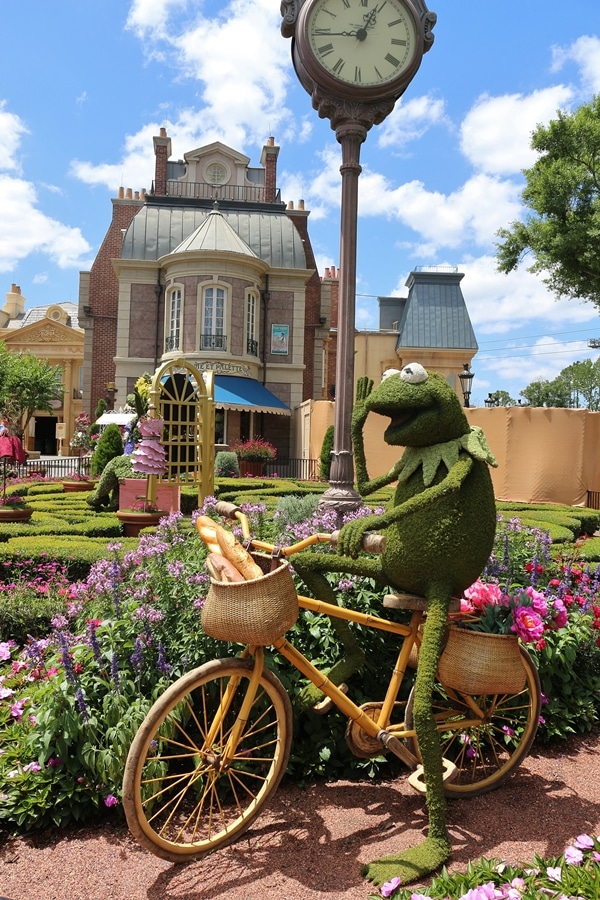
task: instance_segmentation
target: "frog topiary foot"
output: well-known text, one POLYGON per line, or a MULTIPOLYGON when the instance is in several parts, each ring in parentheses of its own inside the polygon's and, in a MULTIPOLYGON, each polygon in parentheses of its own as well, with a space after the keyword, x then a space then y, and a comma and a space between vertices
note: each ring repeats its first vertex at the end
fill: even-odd
POLYGON ((428 836, 421 844, 398 853, 383 857, 364 866, 361 873, 365 878, 379 887, 396 877, 400 878, 401 886, 421 879, 436 872, 448 859, 451 853, 450 842, 444 839, 428 836))
MULTIPOLYGON (((333 683, 338 686, 345 682, 360 669, 364 661, 364 653, 358 646, 353 653, 346 645, 346 656, 334 664, 330 670, 322 670, 333 683)), ((296 701, 301 711, 307 711, 312 709, 323 700, 325 696, 322 691, 312 684, 308 684, 300 693, 296 701)))

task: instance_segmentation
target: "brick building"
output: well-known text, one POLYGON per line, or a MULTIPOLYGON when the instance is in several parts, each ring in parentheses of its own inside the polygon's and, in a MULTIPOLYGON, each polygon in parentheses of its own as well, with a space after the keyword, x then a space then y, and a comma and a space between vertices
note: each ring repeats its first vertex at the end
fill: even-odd
POLYGON ((276 184, 279 148, 270 137, 261 152, 260 167, 251 167, 249 158, 218 141, 185 154, 183 160, 171 160, 171 140, 163 128, 154 140, 155 176, 150 191, 121 190, 112 202, 113 217, 91 270, 80 274, 79 323, 85 331, 83 406, 93 412, 100 397, 106 397, 117 406, 123 405, 137 378, 166 361, 183 357, 201 370, 214 370, 217 417, 216 443, 260 434, 275 443, 282 457, 290 454, 292 411, 304 400, 326 396, 326 346, 329 332, 328 295, 323 298, 307 227, 308 214, 301 200, 297 208, 281 201, 276 184))

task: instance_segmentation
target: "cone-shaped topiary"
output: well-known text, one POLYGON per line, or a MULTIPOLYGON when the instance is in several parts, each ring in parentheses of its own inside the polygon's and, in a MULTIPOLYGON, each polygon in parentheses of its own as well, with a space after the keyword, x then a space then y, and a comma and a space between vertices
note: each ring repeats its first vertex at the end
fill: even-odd
POLYGON ((90 468, 91 473, 94 477, 100 475, 108 462, 112 459, 123 454, 124 445, 118 424, 110 423, 105 429, 97 443, 91 459, 90 468))

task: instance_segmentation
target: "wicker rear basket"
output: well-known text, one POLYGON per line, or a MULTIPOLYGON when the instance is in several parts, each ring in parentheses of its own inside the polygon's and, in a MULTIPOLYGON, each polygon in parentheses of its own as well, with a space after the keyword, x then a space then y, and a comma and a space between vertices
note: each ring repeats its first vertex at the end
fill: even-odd
POLYGON ((447 686, 464 693, 477 694, 518 693, 525 686, 526 674, 521 657, 517 635, 497 635, 451 626, 449 630, 448 640, 439 660, 438 669, 439 680, 447 686))
POLYGON ((280 637, 296 622, 298 615, 298 598, 287 562, 279 560, 275 571, 269 571, 272 561, 270 557, 253 554, 253 558, 266 573, 263 577, 249 581, 229 583, 219 582, 211 579, 211 586, 202 610, 201 619, 203 630, 211 637, 232 642, 265 646, 271 644, 280 637))

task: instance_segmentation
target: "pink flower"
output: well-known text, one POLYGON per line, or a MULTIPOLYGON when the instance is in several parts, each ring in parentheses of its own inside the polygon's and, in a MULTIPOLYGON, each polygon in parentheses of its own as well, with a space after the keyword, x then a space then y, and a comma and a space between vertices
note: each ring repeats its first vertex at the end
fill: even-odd
POLYGON ((564 603, 560 598, 556 598, 553 602, 552 619, 552 624, 554 628, 562 628, 566 626, 568 622, 568 614, 564 603))
POLYGON ((583 855, 582 851, 578 848, 572 845, 571 845, 566 848, 564 856, 566 864, 571 865, 579 865, 583 860, 583 855))
POLYGON ((399 886, 400 888, 401 880, 399 877, 393 877, 390 881, 383 884, 381 888, 381 895, 386 898, 390 898, 399 886))
POLYGON ((487 606, 491 604, 500 604, 502 601, 502 592, 498 585, 491 583, 484 583, 478 580, 464 591, 464 595, 472 604, 475 609, 482 610, 487 606))
POLYGON ((11 642, 0 642, 0 661, 6 661, 10 659, 11 651, 11 642))
POLYGON ((118 804, 118 800, 114 795, 110 794, 106 796, 104 800, 104 804, 108 807, 112 807, 118 804))
POLYGON ((516 632, 519 637, 525 642, 530 642, 539 640, 542 636, 544 632, 544 624, 540 615, 528 607, 516 607, 513 611, 513 624, 510 631, 516 632))
POLYGON ((594 848, 594 841, 589 835, 585 834, 580 834, 574 842, 574 846, 582 850, 589 850, 594 848))
POLYGON ((531 599, 533 608, 539 615, 543 617, 547 615, 547 602, 544 594, 537 591, 532 587, 530 586, 525 589, 527 594, 531 599))
POLYGON ((41 766, 37 761, 33 761, 27 764, 23 768, 23 772, 37 772, 41 770, 41 766))
POLYGON ((556 882, 560 882, 562 877, 562 870, 560 866, 555 867, 547 867, 546 871, 547 877, 548 875, 549 880, 556 882))

